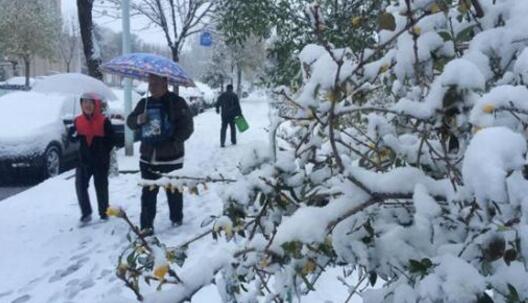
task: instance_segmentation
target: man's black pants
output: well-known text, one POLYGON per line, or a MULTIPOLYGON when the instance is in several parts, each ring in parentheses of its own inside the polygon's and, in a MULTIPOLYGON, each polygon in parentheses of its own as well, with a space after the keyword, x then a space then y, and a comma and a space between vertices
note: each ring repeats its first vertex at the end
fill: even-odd
POLYGON ((108 207, 108 201, 109 197, 108 190, 108 165, 90 165, 82 164, 76 168, 75 182, 76 186, 76 192, 81 211, 83 217, 92 214, 92 210, 89 197, 88 190, 90 178, 93 176, 97 199, 99 215, 102 216, 106 216, 106 211, 108 207))
POLYGON ((225 143, 227 126, 229 125, 230 129, 231 141, 232 144, 236 144, 236 131, 234 119, 222 119, 222 121, 220 139, 221 146, 224 146, 225 143))
MULTIPOLYGON (((149 228, 153 228, 153 225, 156 214, 157 195, 159 191, 159 187, 150 188, 148 187, 143 187, 141 198, 141 212, 140 221, 141 229, 149 228)), ((183 195, 177 190, 171 191, 166 189, 167 200, 170 214, 170 220, 173 222, 180 222, 183 218, 183 195)), ((150 180, 156 180, 162 177, 156 172, 167 173, 177 169, 181 169, 182 165, 152 165, 142 162, 140 162, 141 175, 143 179, 150 180)))

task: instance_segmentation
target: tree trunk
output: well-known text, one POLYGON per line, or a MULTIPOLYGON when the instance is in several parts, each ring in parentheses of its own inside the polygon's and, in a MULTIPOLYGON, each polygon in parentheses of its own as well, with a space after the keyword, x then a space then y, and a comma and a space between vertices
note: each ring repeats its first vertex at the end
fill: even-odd
POLYGON ((12 65, 13 75, 14 76, 18 76, 18 71, 17 67, 18 63, 17 61, 10 61, 12 65))
MULTIPOLYGON (((178 63, 179 61, 179 53, 178 46, 174 46, 176 47, 171 47, 172 59, 174 62, 178 63)), ((178 95, 179 95, 179 86, 177 85, 173 85, 173 92, 178 95)))
POLYGON ((70 68, 71 62, 66 62, 66 72, 69 73, 70 73, 70 68))
POLYGON ((25 81, 25 85, 28 89, 30 86, 30 58, 25 56, 24 57, 23 59, 24 63, 25 81))
POLYGON ((78 14, 81 36, 83 44, 83 49, 88 69, 89 75, 95 78, 102 80, 103 76, 100 69, 101 59, 99 55, 95 51, 94 39, 93 34, 93 23, 92 16, 93 0, 77 0, 78 14))
POLYGON ((240 99, 242 96, 242 71, 241 67, 239 63, 238 62, 236 66, 237 72, 237 86, 236 90, 237 94, 239 97, 240 99))

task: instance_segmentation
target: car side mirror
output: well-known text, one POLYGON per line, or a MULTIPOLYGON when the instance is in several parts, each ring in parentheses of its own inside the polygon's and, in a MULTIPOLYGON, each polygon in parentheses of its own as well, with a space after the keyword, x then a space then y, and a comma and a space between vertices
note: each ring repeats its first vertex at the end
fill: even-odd
POLYGON ((74 115, 69 114, 65 114, 62 118, 63 123, 68 126, 73 124, 74 117, 72 116, 74 115))

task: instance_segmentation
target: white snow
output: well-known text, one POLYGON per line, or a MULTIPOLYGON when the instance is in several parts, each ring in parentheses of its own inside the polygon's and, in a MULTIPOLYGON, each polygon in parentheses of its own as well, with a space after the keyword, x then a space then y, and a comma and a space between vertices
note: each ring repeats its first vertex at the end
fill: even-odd
POLYGON ((463 166, 464 183, 475 195, 478 203, 485 205, 489 202, 493 201, 498 202, 506 202, 507 197, 505 180, 510 171, 520 169, 525 162, 524 155, 526 152, 526 140, 520 135, 505 127, 493 127, 480 130, 471 141, 466 151, 463 166))

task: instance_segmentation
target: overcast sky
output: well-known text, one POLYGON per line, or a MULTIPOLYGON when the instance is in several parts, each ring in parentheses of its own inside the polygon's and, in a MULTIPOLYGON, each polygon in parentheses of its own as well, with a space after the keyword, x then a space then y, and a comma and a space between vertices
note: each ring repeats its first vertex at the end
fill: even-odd
MULTIPOLYGON (((160 29, 156 28, 152 28, 147 30, 143 30, 139 31, 140 28, 144 28, 146 24, 145 20, 141 20, 138 16, 131 21, 131 32, 138 35, 142 40, 148 43, 153 44, 165 46, 166 44, 164 36, 160 29)), ((62 11, 64 16, 77 19, 77 9, 76 0, 62 0, 62 11)), ((98 18, 94 17, 94 22, 99 25, 107 27, 117 32, 120 32, 122 27, 121 20, 112 20, 108 18, 98 18)))

